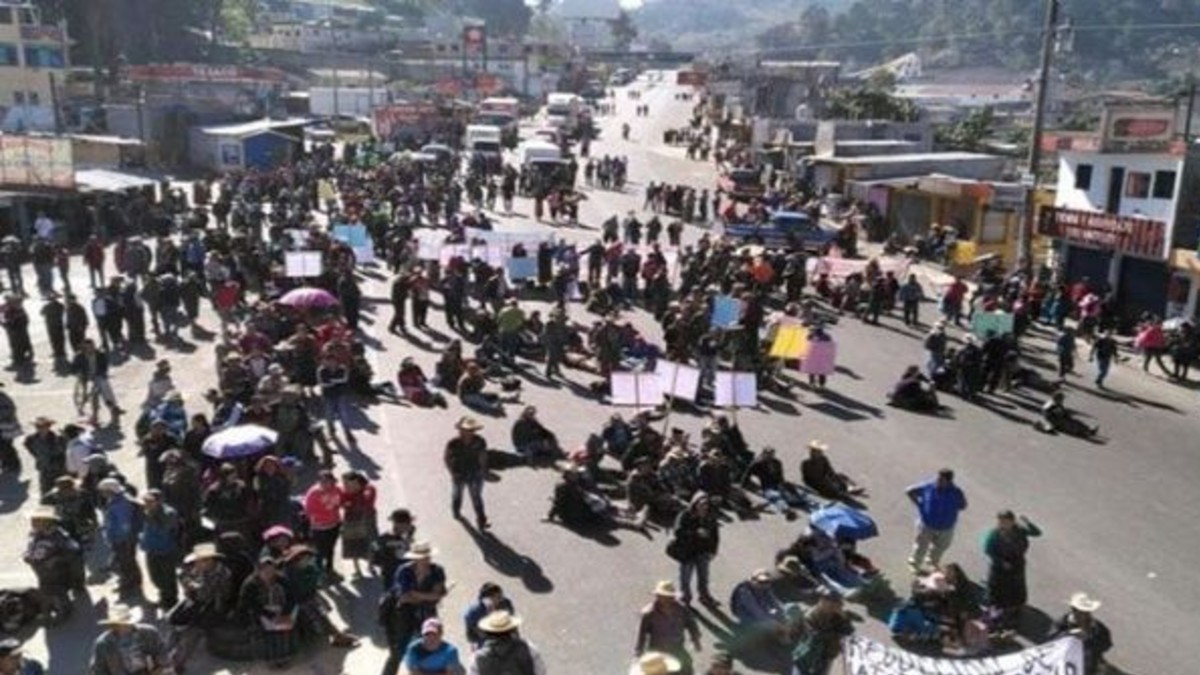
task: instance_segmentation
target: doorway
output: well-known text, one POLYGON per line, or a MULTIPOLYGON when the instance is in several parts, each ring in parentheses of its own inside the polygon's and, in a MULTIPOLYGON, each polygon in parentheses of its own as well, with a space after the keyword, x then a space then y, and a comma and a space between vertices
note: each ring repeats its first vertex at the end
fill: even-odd
POLYGON ((1113 167, 1110 172, 1106 208, 1107 213, 1115 215, 1119 214, 1120 205, 1124 187, 1125 177, 1125 169, 1122 167, 1113 167))

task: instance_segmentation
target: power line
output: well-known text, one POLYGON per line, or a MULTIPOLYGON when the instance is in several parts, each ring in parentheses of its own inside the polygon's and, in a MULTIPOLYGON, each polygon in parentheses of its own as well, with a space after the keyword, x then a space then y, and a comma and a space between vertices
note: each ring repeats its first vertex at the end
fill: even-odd
MULTIPOLYGON (((1034 36, 1041 35, 1041 30, 1012 29, 948 34, 936 36, 930 36, 816 44, 808 44, 787 48, 754 49, 748 48, 736 51, 760 53, 790 52, 814 50, 930 43, 951 40, 967 40, 1001 36, 1034 36)), ((1178 30, 1183 29, 1200 28, 1200 22, 1186 23, 1101 24, 1070 25, 1068 30, 1073 32, 1132 31, 1178 30)))

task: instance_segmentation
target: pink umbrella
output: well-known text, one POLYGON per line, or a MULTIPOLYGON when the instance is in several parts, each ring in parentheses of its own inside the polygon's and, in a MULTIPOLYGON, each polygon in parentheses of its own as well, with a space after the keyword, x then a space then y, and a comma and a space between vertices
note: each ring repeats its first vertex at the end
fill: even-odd
POLYGON ((338 305, 337 298, 323 289, 308 287, 303 287, 292 290, 283 295, 279 302, 284 305, 291 307, 304 309, 317 308, 328 308, 338 305))

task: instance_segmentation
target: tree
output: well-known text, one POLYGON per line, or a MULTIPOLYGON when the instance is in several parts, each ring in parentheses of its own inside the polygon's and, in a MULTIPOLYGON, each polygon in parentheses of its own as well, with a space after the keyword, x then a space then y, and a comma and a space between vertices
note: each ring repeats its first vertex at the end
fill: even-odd
POLYGON ((896 97, 892 94, 894 79, 890 73, 877 71, 866 84, 853 87, 836 89, 829 97, 825 114, 826 119, 869 120, 882 120, 902 122, 916 121, 919 117, 919 109, 910 101, 896 97))
POLYGON ((611 25, 611 31, 615 45, 619 51, 628 51, 638 36, 638 29, 627 10, 621 9, 616 19, 612 20, 611 25))
POLYGON ((527 33, 534 11, 522 0, 467 0, 464 4, 464 12, 484 20, 489 34, 495 36, 503 35, 516 36, 522 36, 527 33))
POLYGON ((953 124, 942 126, 935 130, 935 139, 938 145, 944 149, 971 152, 982 150, 986 141, 993 135, 995 118, 993 109, 988 105, 971 113, 965 118, 953 124))

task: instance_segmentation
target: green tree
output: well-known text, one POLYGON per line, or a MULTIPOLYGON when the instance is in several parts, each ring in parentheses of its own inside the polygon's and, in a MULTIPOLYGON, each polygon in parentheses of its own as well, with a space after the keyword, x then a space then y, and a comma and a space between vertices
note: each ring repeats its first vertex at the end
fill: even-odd
POLYGON ((495 36, 522 36, 527 33, 534 11, 522 0, 465 0, 463 9, 465 13, 483 20, 486 24, 488 33, 495 36))
POLYGON ((916 121, 919 117, 919 111, 913 102, 893 96, 894 77, 889 72, 877 71, 866 84, 840 88, 833 91, 829 97, 824 117, 828 119, 869 120, 882 120, 902 122, 916 121))
POLYGON ((944 149, 961 151, 974 152, 984 149, 985 143, 993 136, 995 120, 994 110, 988 105, 983 108, 974 111, 965 118, 953 124, 941 126, 935 130, 935 139, 938 145, 944 149))

